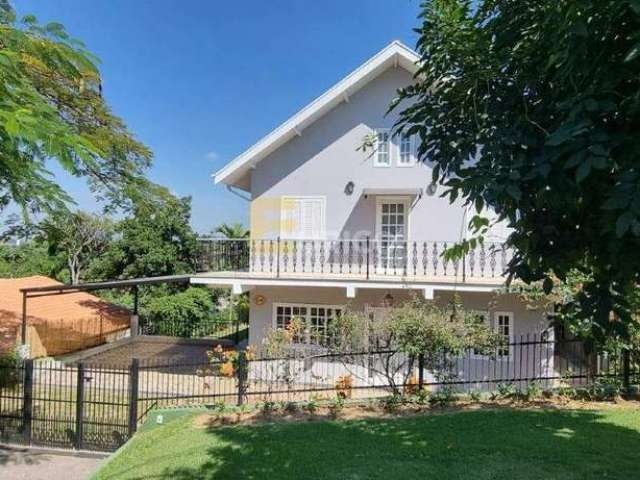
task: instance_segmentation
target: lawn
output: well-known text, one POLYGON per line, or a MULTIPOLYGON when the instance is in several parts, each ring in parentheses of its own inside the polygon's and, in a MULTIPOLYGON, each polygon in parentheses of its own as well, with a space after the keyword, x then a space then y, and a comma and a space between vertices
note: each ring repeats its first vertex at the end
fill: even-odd
POLYGON ((597 411, 539 410, 486 410, 374 420, 300 422, 206 428, 193 426, 193 415, 183 416, 161 427, 140 433, 99 471, 96 478, 113 480, 128 479, 190 480, 203 479, 391 479, 563 479, 639 478, 640 474, 640 412, 636 409, 606 409, 597 411))

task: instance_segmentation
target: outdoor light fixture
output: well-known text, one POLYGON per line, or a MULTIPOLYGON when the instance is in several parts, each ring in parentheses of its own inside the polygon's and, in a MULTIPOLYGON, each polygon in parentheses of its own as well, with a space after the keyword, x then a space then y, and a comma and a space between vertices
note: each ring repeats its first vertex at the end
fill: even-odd
POLYGON ((428 185, 426 189, 426 192, 428 196, 434 196, 437 190, 437 185, 436 183, 432 183, 428 185))
POLYGON ((388 293, 384 296, 383 301, 383 306, 386 307, 391 307, 393 306, 394 298, 390 293, 388 293))
POLYGON ((255 304, 259 306, 264 304, 266 299, 265 298, 263 295, 257 295, 255 298, 255 304))
POLYGON ((355 185, 353 181, 349 181, 346 185, 344 191, 346 195, 351 195, 353 194, 355 185))

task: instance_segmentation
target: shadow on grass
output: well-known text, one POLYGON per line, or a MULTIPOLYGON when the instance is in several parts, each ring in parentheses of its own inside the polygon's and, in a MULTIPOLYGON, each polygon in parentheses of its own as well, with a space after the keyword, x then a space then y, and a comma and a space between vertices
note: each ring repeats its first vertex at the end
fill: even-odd
MULTIPOLYGON (((614 410, 610 412, 503 410, 470 412, 380 420, 266 424, 255 426, 212 428, 202 431, 203 441, 181 446, 172 462, 176 467, 166 467, 158 473, 143 474, 145 462, 153 463, 153 458, 135 458, 137 465, 129 462, 111 471, 111 478, 124 478, 173 480, 244 479, 388 479, 392 478, 413 479, 543 479, 638 478, 640 474, 640 413, 629 410, 614 410)), ((152 453, 165 460, 173 453, 166 451, 152 453)))

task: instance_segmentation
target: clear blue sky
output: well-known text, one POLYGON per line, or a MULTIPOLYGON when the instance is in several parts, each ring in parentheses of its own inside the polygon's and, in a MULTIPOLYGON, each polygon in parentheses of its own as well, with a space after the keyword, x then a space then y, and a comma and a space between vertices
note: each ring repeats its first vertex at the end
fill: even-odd
MULTIPOLYGON (((197 231, 205 233, 221 222, 248 222, 248 205, 214 183, 209 176, 395 38, 414 46, 417 36, 412 30, 417 24, 419 0, 251 0, 243 1, 173 0, 13 0, 19 15, 34 13, 41 22, 56 21, 63 23, 71 35, 82 40, 101 60, 105 96, 116 114, 122 117, 136 136, 154 151, 154 165, 149 174, 152 180, 167 186, 176 194, 193 196, 192 224, 197 231)), ((97 206, 82 182, 60 176, 60 182, 75 198, 80 208, 94 210, 97 206)))

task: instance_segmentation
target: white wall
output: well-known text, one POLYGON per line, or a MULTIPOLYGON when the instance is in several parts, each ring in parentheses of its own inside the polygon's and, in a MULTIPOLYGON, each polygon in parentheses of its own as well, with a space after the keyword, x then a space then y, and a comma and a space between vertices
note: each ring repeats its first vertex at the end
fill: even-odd
MULTIPOLYGON (((381 75, 322 118, 301 132, 301 136, 293 139, 258 163, 251 175, 252 211, 251 229, 254 238, 276 238, 280 228, 280 197, 284 195, 326 196, 327 238, 353 238, 375 233, 375 195, 364 198, 361 194, 364 188, 425 188, 431 181, 431 168, 423 163, 412 167, 397 167, 394 160, 391 168, 374 168, 372 154, 356 150, 362 143, 364 138, 376 128, 390 128, 397 118, 396 112, 385 116, 389 103, 396 95, 396 90, 411 83, 411 75, 402 68, 391 68, 381 75), (348 197, 344 191, 349 180, 355 183, 354 193, 348 197)), ((410 240, 459 240, 464 210, 460 203, 452 206, 437 194, 431 197, 425 195, 414 204, 409 218, 410 240)))

